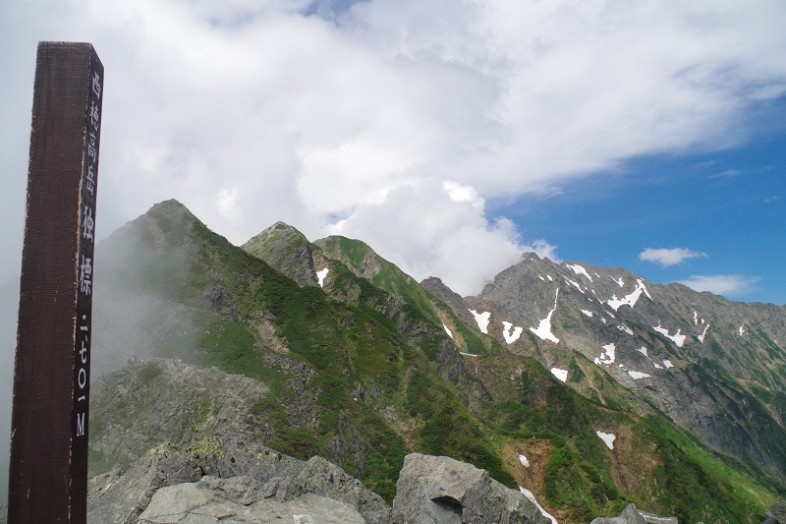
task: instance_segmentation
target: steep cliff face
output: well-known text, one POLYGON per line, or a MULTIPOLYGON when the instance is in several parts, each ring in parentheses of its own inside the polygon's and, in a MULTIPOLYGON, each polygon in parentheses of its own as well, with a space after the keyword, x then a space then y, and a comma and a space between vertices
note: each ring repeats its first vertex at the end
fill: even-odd
MULTIPOLYGON (((567 360, 571 353, 586 358, 643 401, 662 412, 716 450, 760 466, 781 479, 786 479, 786 432, 784 428, 786 369, 786 308, 771 305, 734 303, 708 293, 698 293, 680 285, 659 286, 621 269, 607 269, 576 263, 557 264, 531 255, 497 276, 484 290, 480 297, 491 302, 490 332, 511 347, 527 345, 520 340, 511 340, 509 333, 521 329, 522 338, 538 343, 540 360, 562 380, 586 394, 589 385, 571 375, 567 360)), ((471 308, 472 299, 466 300, 465 309, 471 308)))
MULTIPOLYGON (((624 311, 644 305, 643 289, 636 304, 611 308, 604 293, 619 287, 617 302, 637 291, 635 279, 596 289, 597 299, 573 276, 583 292, 556 272, 533 274, 542 289, 542 300, 523 283, 511 284, 528 297, 526 308, 515 295, 502 300, 493 293, 462 299, 435 280, 421 285, 360 242, 336 236, 307 245, 294 229, 277 224, 256 244, 238 248, 212 232, 178 202, 161 203, 98 246, 104 254, 97 284, 94 362, 98 369, 117 369, 95 385, 91 467, 95 473, 121 474, 147 455, 170 450, 213 457, 203 473, 219 477, 247 475, 261 446, 304 460, 318 455, 336 464, 391 503, 405 456, 411 452, 448 456, 478 466, 510 488, 525 487, 559 522, 586 522, 596 515, 619 513, 629 501, 658 514, 674 514, 687 520, 755 522, 784 487, 754 466, 744 467, 715 455, 664 417, 655 393, 641 394, 646 379, 629 374, 636 371, 674 381, 688 360, 656 329, 638 336, 650 344, 647 354, 631 349, 630 361, 623 345, 632 323, 624 311), (598 322, 598 332, 582 346, 562 341, 592 333, 592 324, 574 322, 581 330, 569 333, 569 315, 598 322), (614 342, 620 353, 602 347, 614 342)), ((645 282, 652 299, 652 317, 669 312, 645 282)))

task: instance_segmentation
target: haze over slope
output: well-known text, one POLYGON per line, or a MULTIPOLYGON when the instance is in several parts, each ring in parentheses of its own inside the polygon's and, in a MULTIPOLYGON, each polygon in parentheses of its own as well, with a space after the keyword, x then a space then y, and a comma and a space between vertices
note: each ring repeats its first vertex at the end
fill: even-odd
POLYGON ((777 363, 782 348, 765 345, 780 319, 778 308, 758 317, 725 301, 691 302, 693 295, 654 286, 624 271, 547 262, 532 256, 499 275, 480 297, 460 297, 435 278, 419 283, 360 241, 334 236, 311 243, 296 229, 279 222, 239 248, 211 231, 180 203, 167 200, 119 230, 98 246, 101 263, 96 282, 94 377, 104 373, 95 385, 90 428, 92 474, 116 468, 120 475, 148 453, 184 452, 219 461, 224 474, 240 474, 264 445, 302 459, 318 454, 338 464, 390 502, 405 453, 412 451, 451 456, 480 466, 506 485, 526 487, 559 522, 586 522, 595 516, 617 514, 629 501, 658 514, 673 514, 690 521, 758 522, 776 497, 785 495, 779 441, 784 435, 776 386, 782 379, 777 363), (725 362, 735 338, 723 337, 723 315, 744 315, 755 335, 748 352, 725 362), (718 344, 714 354, 701 353, 701 343, 675 345, 676 328, 695 337, 702 318, 712 323, 704 340, 718 344), (731 431, 715 442, 701 428, 724 415, 731 431), (677 394, 686 383, 698 407, 681 421, 670 409, 691 407, 677 394), (752 376, 764 365, 766 376, 739 378, 723 370, 741 365, 752 376), (694 321, 691 310, 702 306, 694 321))

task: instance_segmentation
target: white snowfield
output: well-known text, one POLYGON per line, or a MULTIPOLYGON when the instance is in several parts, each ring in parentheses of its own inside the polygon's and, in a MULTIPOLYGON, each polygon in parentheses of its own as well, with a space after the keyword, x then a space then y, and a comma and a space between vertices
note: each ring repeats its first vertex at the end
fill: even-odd
POLYGON ((614 441, 617 437, 611 433, 607 433, 599 431, 596 431, 596 435, 603 441, 610 450, 614 450, 614 441))
POLYGON ((549 312, 545 319, 541 320, 537 328, 530 327, 530 330, 541 339, 550 341, 555 343, 559 343, 559 339, 555 337, 551 330, 551 318, 557 307, 557 301, 559 293, 559 289, 557 289, 555 297, 554 307, 549 312))
POLYGON ((636 348, 635 350, 640 353, 646 357, 648 357, 648 350, 646 347, 642 346, 641 348, 636 348))
POLYGON ((318 283, 320 287, 324 287, 324 281, 326 277, 329 272, 329 268, 326 267, 316 272, 316 275, 318 279, 318 283))
POLYGON ((583 310, 582 308, 581 312, 586 316, 590 318, 594 317, 592 312, 588 310, 583 310))
POLYGON ((651 375, 649 374, 637 371, 630 370, 628 371, 629 377, 630 375, 633 380, 637 380, 651 377, 651 375))
POLYGON ((666 359, 667 360, 663 360, 663 364, 666 369, 673 368, 674 366, 670 360, 666 359))
POLYGON ((583 294, 585 294, 585 292, 581 286, 581 285, 574 281, 564 276, 563 275, 564 280, 574 287, 576 287, 577 290, 583 294))
POLYGON ((617 299, 616 295, 612 295, 611 299, 606 302, 610 307, 616 311, 623 305, 629 305, 630 307, 634 307, 642 294, 645 294, 651 301, 652 298, 644 284, 642 279, 637 279, 637 286, 635 290, 621 299, 617 299))
POLYGON ((616 348, 614 343, 609 343, 601 347, 606 351, 593 361, 598 365, 605 364, 609 365, 615 363, 615 356, 616 348))
POLYGON ((473 309, 469 309, 475 320, 478 325, 480 331, 485 334, 488 334, 488 326, 490 319, 491 312, 482 312, 480 313, 473 309))
POLYGON ((530 466, 529 460, 528 459, 524 454, 520 454, 519 457, 519 459, 522 465, 525 467, 529 468, 530 466))
POLYGON ((448 327, 447 325, 443 324, 443 327, 448 336, 452 339, 454 339, 454 337, 451 331, 448 327))
POLYGON ((674 335, 670 335, 668 329, 662 327, 659 322, 658 326, 653 326, 653 329, 657 332, 661 334, 665 337, 673 341, 677 346, 681 348, 686 340, 687 336, 681 334, 681 329, 677 329, 676 333, 674 335))
POLYGON ((567 370, 559 369, 561 368, 552 367, 550 371, 555 377, 564 383, 566 382, 568 376, 568 372, 567 370))
POLYGON ((513 324, 507 321, 503 321, 503 336, 507 344, 511 344, 518 340, 523 332, 523 328, 518 326, 513 326, 513 324))
POLYGON ((706 337, 706 335, 710 327, 710 324, 706 324, 706 325, 702 333, 702 334, 697 336, 698 340, 703 344, 706 337))
POLYGON ((540 510, 541 514, 550 520, 552 524, 558 524, 558 521, 552 515, 545 511, 545 510, 538 502, 532 492, 525 488, 520 486, 520 492, 526 496, 531 502, 535 504, 538 509, 540 510))
POLYGON ((616 326, 618 330, 619 330, 628 334, 632 336, 634 335, 634 333, 631 328, 630 328, 625 324, 621 324, 616 326))
POLYGON ((576 264, 566 264, 566 266, 574 272, 577 276, 581 275, 584 276, 591 281, 593 281, 593 279, 586 270, 583 266, 576 264))

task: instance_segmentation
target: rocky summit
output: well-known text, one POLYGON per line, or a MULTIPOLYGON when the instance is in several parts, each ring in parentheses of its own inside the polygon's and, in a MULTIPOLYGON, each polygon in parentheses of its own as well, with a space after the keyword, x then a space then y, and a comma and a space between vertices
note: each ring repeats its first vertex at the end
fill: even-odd
POLYGON ((601 268, 578 262, 556 263, 530 255, 501 273, 476 297, 460 297, 435 276, 420 283, 360 241, 334 236, 312 242, 291 226, 278 222, 239 248, 209 229, 182 204, 172 200, 157 205, 97 245, 93 365, 95 372, 90 423, 91 522, 268 522, 273 514, 276 522, 532 522, 587 523, 596 518, 676 518, 681 522, 760 523, 777 501, 786 497, 786 323, 783 306, 737 303, 675 285, 659 286, 622 269, 601 268))

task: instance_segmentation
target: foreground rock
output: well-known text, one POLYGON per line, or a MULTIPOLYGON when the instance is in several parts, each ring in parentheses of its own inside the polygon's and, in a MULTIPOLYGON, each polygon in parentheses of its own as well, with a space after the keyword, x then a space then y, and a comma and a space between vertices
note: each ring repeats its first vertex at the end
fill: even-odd
POLYGON ((488 472, 450 458, 411 454, 407 456, 397 486, 398 491, 392 512, 382 499, 335 465, 319 457, 304 462, 266 448, 261 448, 247 474, 238 475, 236 469, 223 479, 219 467, 192 453, 161 448, 139 461, 122 475, 117 471, 92 479, 89 503, 89 522, 96 524, 160 524, 179 523, 202 524, 254 524, 292 522, 299 524, 480 524, 548 523, 536 506, 518 491, 511 490, 489 477, 488 472))
POLYGON ((337 466, 320 457, 314 457, 304 462, 261 446, 244 455, 238 453, 230 459, 201 452, 172 450, 162 447, 140 460, 124 473, 116 471, 95 478, 91 482, 88 504, 90 522, 94 524, 140 524, 172 522, 209 523, 219 521, 229 523, 251 523, 266 522, 261 515, 291 513, 283 522, 292 522, 297 515, 304 518, 293 522, 309 523, 308 515, 320 515, 319 522, 363 522, 371 524, 386 524, 390 510, 383 500, 337 466), (176 506, 166 504, 167 500, 188 500, 187 504, 176 506), (332 515, 336 520, 325 520, 324 515, 332 515))
POLYGON ((394 501, 391 522, 397 524, 447 524, 470 523, 474 524, 491 523, 505 524, 522 523, 549 523, 533 503, 521 493, 507 488, 490 477, 488 473, 473 466, 447 457, 435 457, 415 453, 407 456, 397 484, 397 494, 394 501))
POLYGON ((604 518, 596 518, 590 524, 678 524, 678 519, 675 517, 661 517, 644 512, 640 510, 633 504, 629 504, 618 517, 604 518))
POLYGON ((139 524, 163 524, 185 522, 204 524, 222 523, 239 524, 261 524, 286 522, 338 524, 363 524, 367 522, 354 507, 348 504, 310 493, 293 496, 291 482, 275 479, 264 484, 250 477, 236 477, 225 479, 206 476, 200 482, 183 484, 161 488, 156 492, 147 508, 139 517, 139 524))

